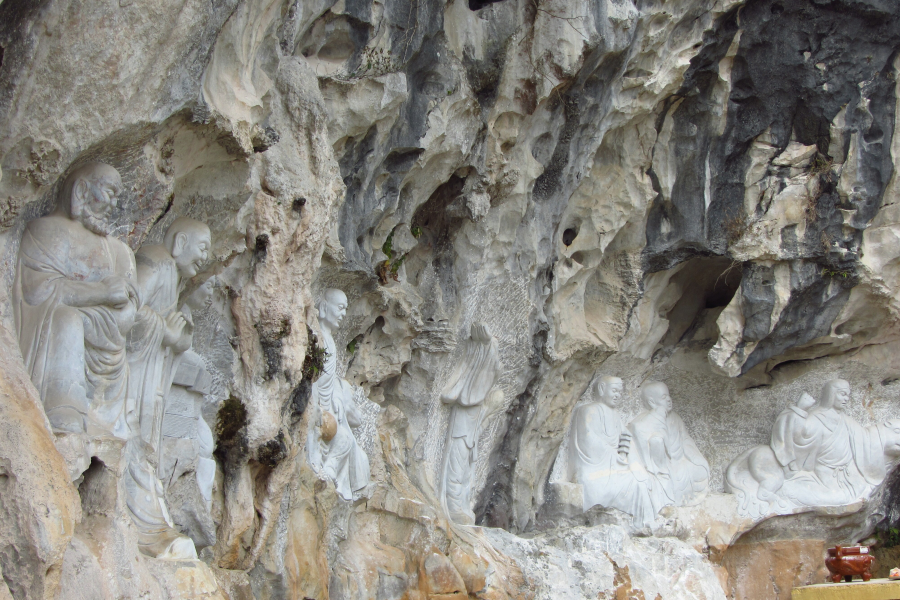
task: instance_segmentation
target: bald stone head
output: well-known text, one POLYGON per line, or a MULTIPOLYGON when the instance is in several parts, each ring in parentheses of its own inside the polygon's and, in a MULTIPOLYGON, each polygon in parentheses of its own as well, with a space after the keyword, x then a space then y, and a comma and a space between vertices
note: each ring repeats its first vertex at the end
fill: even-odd
POLYGON ((668 413, 672 408, 672 403, 668 388, 663 382, 650 382, 643 387, 642 394, 642 399, 646 407, 651 410, 660 410, 668 413))
POLYGON ((341 290, 333 288, 328 288, 323 294, 322 298, 319 303, 318 312, 320 325, 323 329, 331 333, 338 329, 346 313, 348 302, 346 295, 341 290))
POLYGON ((835 379, 826 383, 823 388, 822 397, 820 404, 823 408, 831 408, 843 412, 847 409, 851 396, 851 389, 848 381, 841 379, 835 379))
POLYGON ((620 378, 612 376, 603 376, 594 383, 594 398, 612 408, 616 408, 620 403, 624 390, 624 386, 623 382, 620 378))
POLYGON ((65 180, 59 194, 57 206, 54 214, 66 216, 81 223, 89 230, 98 235, 109 235, 113 229, 109 218, 113 209, 117 206, 117 197, 123 187, 119 173, 112 166, 102 163, 88 163, 72 171, 65 180))
POLYGON ((164 237, 164 244, 174 259, 180 275, 184 279, 189 279, 197 274, 209 258, 209 252, 211 245, 211 233, 209 228, 205 223, 186 217, 178 217, 168 228, 164 237))

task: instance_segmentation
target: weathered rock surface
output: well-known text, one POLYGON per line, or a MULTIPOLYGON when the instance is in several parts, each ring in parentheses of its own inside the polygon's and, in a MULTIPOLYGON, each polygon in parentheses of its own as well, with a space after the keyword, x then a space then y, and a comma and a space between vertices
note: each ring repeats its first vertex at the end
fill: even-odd
POLYGON ((896 473, 855 504, 763 519, 746 518, 725 488, 724 470, 743 451, 769 442, 776 415, 835 376, 851 383, 847 413, 865 427, 897 414, 900 373, 900 189, 896 173, 900 8, 888 0, 388 0, 191 0, 88 2, 2 0, 0 7, 0 566, 0 595, 20 598, 646 598, 787 598, 793 585, 821 581, 824 546, 889 536, 900 524, 896 473), (211 259, 186 292, 215 276, 212 304, 193 313, 193 347, 209 377, 200 408, 215 437, 215 477, 209 503, 195 486, 198 463, 170 461, 166 495, 177 528, 194 539, 200 561, 164 561, 142 555, 122 505, 120 448, 95 448, 89 469, 74 439, 52 432, 18 350, 10 297, 24 224, 49 212, 65 175, 88 161, 106 161, 123 175, 114 234, 134 249, 160 242, 168 225, 182 215, 206 222, 212 233, 211 259), (665 507, 654 525, 637 532, 622 512, 597 508, 583 514, 564 475, 568 421, 597 373, 623 378, 622 421, 640 413, 640 386, 647 380, 665 381, 687 431, 709 464, 709 495, 694 506, 665 507), (345 501, 308 464, 309 400, 322 337, 315 304, 327 288, 341 288, 350 302, 334 341, 338 376, 356 387, 362 421, 355 434, 370 463, 370 486, 354 501, 345 501), (441 508, 441 482, 450 411, 440 397, 475 323, 483 323, 495 338, 500 364, 494 387, 504 406, 482 423, 469 475, 477 528, 454 524, 441 508))

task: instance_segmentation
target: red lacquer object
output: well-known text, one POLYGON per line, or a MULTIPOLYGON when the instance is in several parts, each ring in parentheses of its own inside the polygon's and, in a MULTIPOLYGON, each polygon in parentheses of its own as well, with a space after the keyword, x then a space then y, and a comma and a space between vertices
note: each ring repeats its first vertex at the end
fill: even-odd
POLYGON ((853 576, 860 576, 863 581, 868 581, 872 578, 871 571, 875 559, 869 552, 869 548, 865 546, 857 546, 847 547, 838 546, 827 549, 828 555, 825 561, 827 567, 831 574, 831 580, 837 584, 843 577, 846 582, 852 581, 853 576))

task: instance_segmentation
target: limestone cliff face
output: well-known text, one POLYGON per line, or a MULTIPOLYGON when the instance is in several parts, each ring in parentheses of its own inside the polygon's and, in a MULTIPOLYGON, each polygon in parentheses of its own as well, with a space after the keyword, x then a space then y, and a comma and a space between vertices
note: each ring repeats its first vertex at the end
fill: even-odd
POLYGON ((125 0, 113 1, 0 0, 0 343, 2 358, 0 413, 0 597, 29 598, 679 598, 788 598, 791 586, 821 580, 824 545, 859 541, 898 520, 893 474, 864 503, 757 521, 738 516, 736 499, 725 490, 724 469, 741 453, 768 440, 775 417, 805 391, 817 397, 823 382, 839 375, 853 386, 849 414, 866 426, 894 415, 900 405, 900 185, 896 176, 900 7, 890 0, 125 0), (133 248, 156 242, 179 215, 204 221, 212 228, 212 259, 198 278, 217 277, 212 305, 195 314, 194 346, 213 380, 202 409, 215 434, 217 471, 209 525, 195 520, 186 486, 168 481, 167 499, 176 524, 195 538, 202 562, 170 562, 143 557, 116 504, 117 471, 103 463, 72 482, 65 441, 52 434, 20 356, 9 298, 24 224, 50 211, 66 173, 89 160, 108 162, 124 177, 115 233, 133 248), (667 382, 678 414, 710 465, 710 495, 698 506, 665 509, 657 527, 638 536, 616 510, 574 514, 561 486, 569 417, 596 373, 619 376, 625 381, 624 418, 641 411, 638 388, 649 379, 667 382), (350 306, 336 339, 338 370, 367 396, 357 437, 370 458, 372 484, 360 501, 346 502, 310 468, 306 453, 317 300, 332 286, 346 292, 350 306), (438 497, 449 410, 439 398, 473 323, 485 323, 497 341, 503 404, 484 424, 471 480, 477 529, 450 523, 438 497), (759 568, 773 573, 765 586, 754 579, 759 568))

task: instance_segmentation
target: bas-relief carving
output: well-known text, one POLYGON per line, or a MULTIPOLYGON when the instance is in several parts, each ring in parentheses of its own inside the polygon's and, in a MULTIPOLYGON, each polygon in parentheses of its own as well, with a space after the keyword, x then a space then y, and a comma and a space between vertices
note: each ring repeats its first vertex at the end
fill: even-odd
POLYGON ((462 524, 474 524, 475 516, 471 507, 471 478, 473 466, 478 456, 478 440, 482 426, 487 416, 502 405, 503 395, 499 389, 492 390, 499 374, 500 365, 497 343, 485 325, 476 322, 471 328, 470 338, 463 342, 462 354, 441 394, 441 402, 452 406, 444 454, 441 484, 441 499, 447 513, 453 521, 462 524))
POLYGON ((14 316, 23 357, 54 431, 93 440, 109 437, 127 440, 122 454, 125 503, 137 531, 140 550, 150 556, 172 558, 197 558, 193 542, 175 530, 165 504, 163 487, 158 477, 160 439, 165 402, 177 363, 177 357, 192 345, 185 315, 176 309, 183 278, 195 276, 211 245, 209 230, 203 223, 179 218, 167 232, 165 246, 142 248, 137 259, 128 246, 111 236, 110 218, 122 180, 111 166, 92 162, 71 172, 61 189, 56 210, 27 224, 20 247, 13 291, 14 316))
POLYGON ((657 483, 654 491, 666 505, 685 506, 695 504, 705 496, 709 487, 709 465, 692 439, 679 415, 672 410, 672 402, 667 386, 660 382, 652 382, 645 385, 642 391, 642 400, 646 409, 631 422, 628 427, 632 434, 632 447, 641 463, 657 483))
POLYGON ((185 315, 179 308, 179 296, 186 280, 196 275, 207 259, 211 241, 210 229, 201 222, 182 217, 175 220, 166 231, 163 245, 143 246, 136 254, 138 288, 142 304, 136 315, 134 326, 128 335, 128 360, 131 371, 129 382, 129 400, 133 403, 128 412, 129 424, 140 431, 141 438, 158 452, 161 442, 164 405, 180 355, 192 346, 192 338, 185 315))
POLYGON ((666 385, 656 382, 648 383, 641 392, 646 410, 625 427, 617 410, 624 388, 622 380, 615 377, 602 377, 593 384, 590 402, 579 407, 573 413, 569 444, 569 478, 582 486, 584 511, 595 505, 618 509, 631 515, 635 527, 652 526, 660 509, 668 505, 688 505, 699 501, 708 490, 709 468, 677 414, 672 411, 672 403, 666 385))
POLYGON ((659 502, 659 495, 652 494, 653 482, 650 476, 638 461, 629 460, 632 434, 627 430, 617 410, 624 388, 622 380, 614 377, 603 377, 594 384, 592 390, 592 402, 582 405, 573 412, 569 446, 569 466, 571 480, 582 485, 584 511, 596 505, 618 509, 632 516, 635 526, 642 527, 652 524, 662 506, 659 502))
MULTIPOLYGON (((192 538, 198 548, 213 545, 216 540, 216 528, 211 513, 212 493, 216 471, 216 464, 213 458, 214 442, 212 431, 202 415, 204 401, 211 391, 212 379, 201 356, 189 348, 180 356, 165 403, 162 427, 162 444, 160 450, 160 479, 166 482, 167 497, 177 496, 177 506, 173 506, 172 521, 192 538)), ((214 278, 210 278, 189 296, 181 310, 185 317, 187 332, 192 333, 194 326, 194 311, 204 308, 211 301, 214 278)))
POLYGON ((726 469, 726 490, 738 495, 740 515, 759 518, 772 514, 785 514, 806 507, 843 506, 864 498, 884 479, 889 461, 900 456, 900 418, 864 428, 845 412, 852 393, 848 381, 836 379, 826 383, 818 402, 805 393, 796 405, 790 406, 778 416, 773 428, 770 444, 758 446, 739 455, 726 469))
POLYGON ((119 437, 128 436, 124 415, 128 385, 128 364, 126 356, 126 336, 133 326, 139 305, 134 254, 127 245, 110 235, 109 217, 122 185, 118 171, 107 165, 92 163, 75 170, 63 183, 56 209, 49 215, 30 222, 25 228, 19 250, 13 293, 13 308, 19 341, 26 367, 39 393, 49 420, 55 431, 74 433, 107 431, 119 437))
POLYGON ((346 296, 341 290, 328 289, 324 293, 319 305, 318 315, 326 356, 323 370, 312 386, 312 406, 314 413, 311 417, 307 449, 311 466, 334 482, 337 493, 345 500, 351 500, 368 485, 370 476, 368 458, 351 431, 363 423, 355 401, 353 386, 337 374, 337 351, 333 337, 345 315, 348 304, 346 296))

